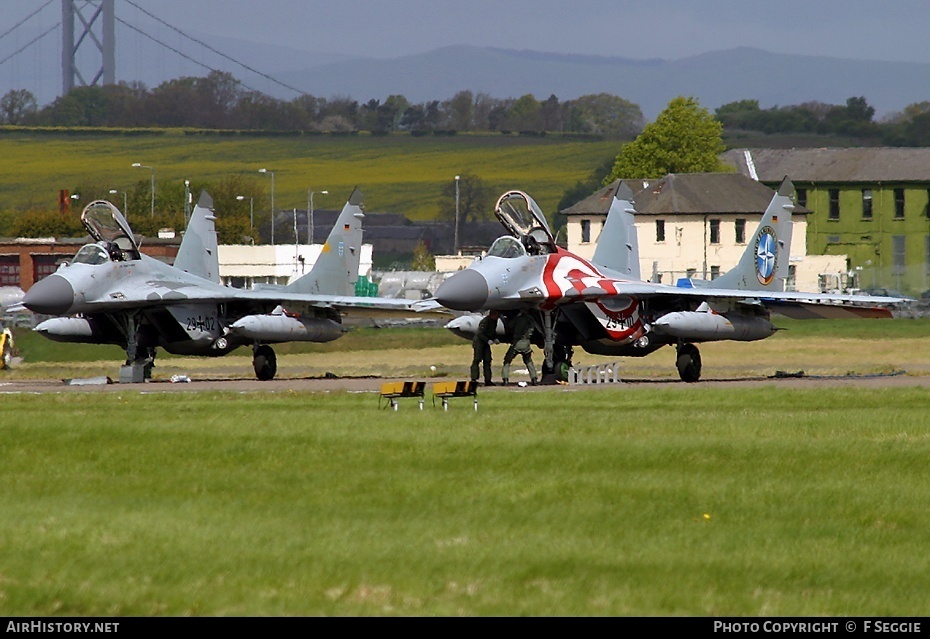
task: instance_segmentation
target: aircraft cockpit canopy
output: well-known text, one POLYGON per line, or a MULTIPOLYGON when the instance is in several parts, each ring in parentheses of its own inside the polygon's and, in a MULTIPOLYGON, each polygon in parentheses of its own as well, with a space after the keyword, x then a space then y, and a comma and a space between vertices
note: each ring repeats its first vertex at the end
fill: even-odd
POLYGON ((116 207, 110 202, 103 200, 97 200, 87 205, 82 213, 81 221, 92 237, 107 249, 112 259, 119 260, 126 260, 139 259, 139 250, 127 221, 116 207))
POLYGON ((82 247, 72 259, 71 264, 81 264, 96 265, 105 263, 110 260, 110 256, 106 249, 99 244, 89 244, 82 247))
POLYGON ((532 198, 522 191, 509 191, 500 197, 495 207, 495 214, 504 226, 516 237, 520 238, 529 253, 536 254, 552 253, 556 251, 554 238, 552 236, 544 214, 532 198))
POLYGON ((520 240, 510 236, 503 236, 495 240, 488 251, 487 255, 492 257, 509 258, 514 258, 526 256, 527 252, 520 240))

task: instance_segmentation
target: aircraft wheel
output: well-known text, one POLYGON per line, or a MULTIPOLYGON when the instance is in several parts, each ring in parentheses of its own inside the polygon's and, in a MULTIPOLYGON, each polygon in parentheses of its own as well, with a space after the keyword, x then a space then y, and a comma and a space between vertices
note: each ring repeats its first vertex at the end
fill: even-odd
POLYGON ((572 366, 573 349, 571 347, 557 346, 554 355, 555 360, 552 367, 548 367, 544 358, 541 367, 541 372, 543 376, 553 376, 558 381, 568 381, 568 371, 572 366))
POLYGON ((681 380, 690 383, 699 381, 701 370, 701 358, 698 348, 692 344, 688 343, 682 345, 678 348, 678 352, 676 364, 681 380))
POLYGON ((257 347, 254 352, 253 363, 254 370, 257 378, 262 381, 268 381, 273 379, 276 373, 276 356, 274 350, 268 345, 264 344, 257 347))

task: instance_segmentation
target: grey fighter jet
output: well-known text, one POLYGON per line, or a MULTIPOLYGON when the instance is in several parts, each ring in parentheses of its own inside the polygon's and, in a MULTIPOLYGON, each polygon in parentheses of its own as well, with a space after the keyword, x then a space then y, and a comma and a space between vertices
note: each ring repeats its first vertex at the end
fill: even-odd
POLYGON ((326 342, 339 338, 345 331, 342 316, 415 317, 412 301, 354 296, 362 242, 362 194, 357 188, 344 206, 312 270, 287 286, 242 290, 220 285, 212 199, 204 191, 194 211, 173 266, 143 254, 124 216, 111 202, 101 200, 90 203, 82 212, 82 223, 96 241, 81 248, 70 262, 31 287, 24 296, 23 305, 36 313, 59 316, 43 321, 34 329, 52 341, 115 344, 126 350, 126 363, 120 374, 121 381, 143 381, 150 376, 157 346, 179 355, 222 356, 243 345, 252 346, 254 371, 259 380, 270 380, 276 375, 276 356, 270 344, 292 341, 326 342))
MULTIPOLYGON (((435 294, 435 301, 449 309, 475 312, 496 309, 506 314, 527 308, 536 317, 538 342, 545 351, 544 377, 565 379, 576 345, 593 354, 620 356, 645 356, 669 344, 677 350, 676 365, 681 379, 687 382, 699 381, 702 363, 696 343, 723 340, 752 341, 771 337, 777 330, 770 320, 771 312, 798 318, 891 317, 890 306, 910 301, 903 298, 791 292, 784 291, 790 246, 793 185, 786 179, 775 194, 737 267, 713 281, 683 280, 676 286, 647 282, 640 278, 638 243, 633 218, 632 193, 623 185, 614 198, 593 258, 589 261, 556 245, 543 213, 530 196, 518 190, 505 193, 497 202, 494 213, 511 234, 495 240, 486 255, 444 281, 435 294)), ((477 323, 476 316, 463 316, 450 321, 446 327, 462 337, 471 338, 477 323)))

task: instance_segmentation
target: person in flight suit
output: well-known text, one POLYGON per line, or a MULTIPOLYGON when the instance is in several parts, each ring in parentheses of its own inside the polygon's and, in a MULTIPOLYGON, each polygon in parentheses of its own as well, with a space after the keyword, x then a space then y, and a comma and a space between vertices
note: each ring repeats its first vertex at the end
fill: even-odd
POLYGON ((532 360, 531 339, 535 327, 533 320, 527 311, 521 310, 513 321, 513 336, 511 345, 504 357, 502 372, 502 381, 505 386, 509 383, 509 372, 511 363, 517 354, 521 354, 530 376, 530 384, 537 385, 537 371, 532 360))
POLYGON ((485 379, 485 386, 493 386, 491 362, 492 358, 491 343, 497 339, 497 327, 499 315, 498 310, 491 310, 479 323, 478 328, 473 338, 473 360, 471 366, 471 381, 476 382, 479 376, 479 370, 482 365, 485 379))

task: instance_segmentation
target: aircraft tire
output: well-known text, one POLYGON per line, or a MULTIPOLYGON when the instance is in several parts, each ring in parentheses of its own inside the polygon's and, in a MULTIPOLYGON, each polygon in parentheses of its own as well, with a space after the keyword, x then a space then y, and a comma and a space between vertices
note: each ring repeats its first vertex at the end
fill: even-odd
POLYGON ((268 344, 264 344, 257 347, 254 352, 253 363, 253 367, 257 378, 261 381, 269 381, 273 379, 276 373, 276 356, 274 351, 268 344))
POLYGON ((681 380, 688 383, 696 382, 700 379, 701 367, 701 358, 698 348, 693 344, 687 343, 681 345, 678 349, 677 359, 676 364, 679 374, 681 380))

